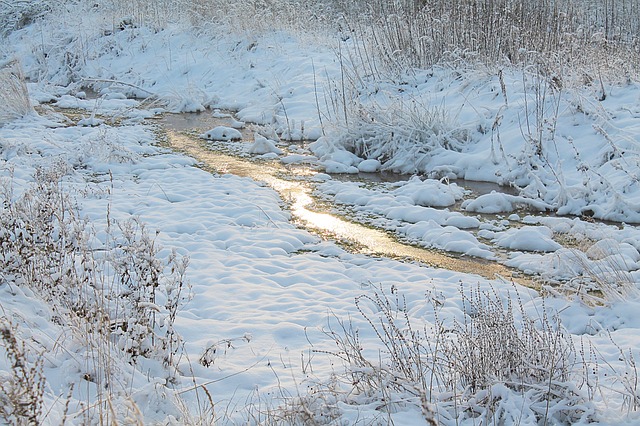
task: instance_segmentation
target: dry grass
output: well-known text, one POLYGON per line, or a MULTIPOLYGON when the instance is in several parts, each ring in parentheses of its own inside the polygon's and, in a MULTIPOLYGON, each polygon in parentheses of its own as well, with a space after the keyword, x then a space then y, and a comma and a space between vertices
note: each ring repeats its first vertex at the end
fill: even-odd
POLYGON ((21 66, 17 59, 0 66, 0 105, 3 105, 0 109, 0 126, 18 118, 25 116, 33 111, 21 66))
MULTIPOLYGON (((82 342, 82 347, 65 348, 66 353, 73 353, 78 371, 78 381, 95 391, 95 396, 83 402, 79 412, 71 413, 89 422, 144 424, 144 420, 123 375, 130 363, 132 370, 144 357, 164 367, 163 377, 168 390, 176 379, 179 354, 182 349, 182 339, 174 327, 178 311, 190 297, 190 287, 185 277, 188 260, 173 253, 166 260, 158 257, 160 248, 155 241, 157 234, 150 234, 140 221, 114 222, 107 217, 108 225, 102 247, 93 247, 89 241, 96 242, 94 228, 81 219, 72 197, 62 181, 70 169, 65 163, 59 163, 48 169, 37 168, 32 186, 22 193, 15 192, 11 181, 7 181, 0 196, 0 285, 28 287, 53 308, 57 323, 73 334, 73 339, 60 345, 82 342)), ((39 424, 35 419, 40 418, 45 378, 37 361, 33 367, 21 360, 27 355, 9 324, 0 328, 11 367, 12 379, 0 383, 0 397, 9 411, 1 415, 29 417, 28 424, 39 424), (25 413, 15 411, 22 406, 25 413)), ((71 381, 69 385, 79 388, 79 384, 71 381)))
POLYGON ((22 425, 39 425, 43 416, 43 408, 44 390, 46 381, 43 372, 43 364, 44 360, 42 354, 33 354, 27 348, 24 342, 20 340, 16 328, 7 317, 2 316, 0 320, 0 337, 3 344, 5 354, 11 367, 11 374, 0 377, 0 416, 7 424, 22 425))
POLYGON ((640 291, 630 271, 633 261, 618 250, 618 245, 605 239, 595 243, 584 243, 583 250, 571 249, 571 255, 563 258, 569 268, 575 271, 575 276, 566 282, 554 283, 555 288, 548 287, 547 290, 551 293, 559 292, 577 296, 584 302, 590 305, 602 305, 639 299, 640 291))
POLYGON ((392 68, 399 70, 414 68, 428 68, 439 63, 465 67, 478 63, 493 66, 529 64, 532 54, 546 58, 546 62, 573 68, 594 80, 603 73, 623 72, 622 76, 630 76, 640 65, 637 55, 640 44, 637 34, 640 27, 640 7, 626 0, 612 0, 607 3, 569 0, 532 2, 524 0, 486 0, 482 1, 462 0, 453 3, 445 0, 426 1, 416 0, 390 3, 381 2, 372 4, 366 17, 371 23, 366 39, 374 44, 378 55, 392 68))
POLYGON ((411 406, 421 411, 428 425, 472 419, 483 424, 501 424, 517 417, 524 423, 539 424, 547 423, 562 424, 593 419, 594 408, 580 378, 583 362, 569 335, 543 305, 538 317, 527 314, 516 289, 506 298, 494 290, 466 289, 461 287, 460 293, 464 309, 462 321, 439 317, 442 301, 435 298, 422 303, 432 304, 435 323, 420 325, 420 319, 408 314, 412 308, 395 287, 388 291, 379 290, 356 298, 356 307, 377 337, 376 342, 362 340, 361 333, 352 322, 336 318, 325 332, 333 349, 314 349, 315 354, 326 354, 343 363, 344 373, 336 372, 330 379, 310 384, 308 394, 285 398, 280 407, 261 410, 264 418, 274 419, 279 416, 308 424, 327 424, 338 421, 345 406, 377 407, 372 418, 363 413, 362 424, 377 424, 380 420, 391 421, 384 413, 393 413, 411 406))

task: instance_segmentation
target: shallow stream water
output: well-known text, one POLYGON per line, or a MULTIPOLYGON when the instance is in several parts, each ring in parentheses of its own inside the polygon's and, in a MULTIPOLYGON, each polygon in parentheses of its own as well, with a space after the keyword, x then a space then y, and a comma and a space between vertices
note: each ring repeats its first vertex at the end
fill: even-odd
MULTIPOLYGON (((496 262, 469 257, 462 257, 401 242, 385 231, 354 222, 333 214, 328 213, 317 207, 316 201, 312 196, 312 184, 309 178, 317 172, 308 167, 298 166, 286 166, 277 161, 257 161, 213 149, 210 143, 196 135, 218 125, 228 125, 229 119, 215 118, 206 112, 202 114, 176 114, 166 115, 158 122, 171 148, 183 152, 199 161, 203 167, 214 172, 224 174, 228 173, 262 182, 274 189, 289 206, 295 222, 301 226, 325 237, 337 240, 354 251, 369 255, 388 257, 420 262, 430 266, 479 275, 491 279, 502 277, 507 280, 513 280, 525 285, 532 286, 531 280, 496 262)), ((406 180, 406 176, 367 174, 359 176, 341 176, 341 180, 350 179, 364 179, 381 181, 398 180, 406 180)), ((241 130, 245 141, 253 140, 251 129, 247 128, 241 130)), ((487 185, 484 185, 483 190, 487 190, 487 185)))

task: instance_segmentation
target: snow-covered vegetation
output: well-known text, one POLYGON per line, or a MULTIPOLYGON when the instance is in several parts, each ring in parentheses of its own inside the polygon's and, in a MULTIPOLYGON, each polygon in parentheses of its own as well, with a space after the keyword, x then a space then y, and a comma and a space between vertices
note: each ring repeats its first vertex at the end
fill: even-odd
POLYGON ((639 421, 638 332, 640 221, 640 8, 635 1, 415 0, 384 1, 196 0, 29 0, 0 0, 0 421, 9 424, 493 424, 634 424, 639 421), (416 245, 503 263, 540 280, 538 289, 525 288, 506 277, 487 278, 410 262, 352 253, 295 225, 281 196, 262 182, 227 174, 211 174, 185 155, 168 150, 152 119, 162 114, 194 112, 230 120, 225 125, 193 133, 243 155, 290 164, 311 163, 327 173, 397 172, 416 176, 393 183, 344 182, 321 173, 314 177, 316 196, 354 220, 385 229, 416 245), (508 193, 471 194, 458 179, 489 182, 509 188, 508 193), (248 142, 241 131, 249 122, 257 129, 248 142))

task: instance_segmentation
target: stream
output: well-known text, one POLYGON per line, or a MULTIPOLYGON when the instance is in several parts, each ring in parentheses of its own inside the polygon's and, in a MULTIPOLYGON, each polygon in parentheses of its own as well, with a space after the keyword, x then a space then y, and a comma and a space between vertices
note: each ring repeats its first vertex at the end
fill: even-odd
MULTIPOLYGON (((205 169, 215 173, 236 175, 264 183, 276 191, 289 207, 296 224, 324 237, 335 240, 352 252, 418 262, 434 267, 479 275, 489 279, 500 277, 529 286, 535 286, 531 279, 497 262, 471 257, 463 257, 435 250, 427 249, 402 242, 388 232, 346 219, 322 209, 312 195, 313 187, 312 176, 318 173, 309 167, 301 166, 286 166, 276 160, 267 161, 263 160, 258 161, 232 154, 216 148, 207 140, 200 138, 198 134, 219 125, 229 125, 230 118, 216 118, 206 112, 201 114, 167 114, 158 120, 161 131, 166 137, 166 141, 171 148, 184 153, 196 159, 205 169)), ((252 127, 246 127, 241 130, 244 142, 252 141, 253 135, 252 127)), ((391 180, 394 176, 382 176, 378 175, 367 177, 379 180, 391 180)), ((341 176, 341 179, 349 179, 349 176, 341 176)))

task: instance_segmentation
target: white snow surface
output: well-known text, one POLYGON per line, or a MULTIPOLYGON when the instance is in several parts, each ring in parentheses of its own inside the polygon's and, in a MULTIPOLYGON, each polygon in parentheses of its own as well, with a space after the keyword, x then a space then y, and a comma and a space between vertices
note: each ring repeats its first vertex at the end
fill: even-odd
POLYGON ((242 140, 242 134, 237 129, 230 127, 222 126, 218 126, 200 135, 201 138, 210 140, 221 141, 225 141, 242 140))
POLYGON ((553 232, 548 227, 542 226, 523 226, 525 227, 514 229, 510 229, 498 237, 495 241, 498 246, 516 250, 551 252, 555 251, 563 247, 558 243, 552 240, 553 232))
POLYGON ((254 142, 249 148, 247 152, 251 154, 261 155, 270 153, 279 154, 283 154, 283 151, 277 147, 275 141, 269 139, 257 133, 254 136, 254 142))
MULTIPOLYGON (((96 249, 104 242, 106 217, 119 222, 135 216, 156 233, 163 260, 173 251, 191 259, 187 274, 194 296, 178 315, 175 325, 185 342, 176 383, 166 386, 167 371, 149 359, 133 365, 122 359, 113 366, 118 386, 128 389, 146 424, 182 424, 186 421, 171 395, 178 390, 191 409, 198 404, 192 384, 206 384, 218 410, 240 423, 241 409, 258 398, 276 399, 279 393, 294 394, 341 369, 329 362, 324 349, 336 350, 326 331, 337 320, 351 320, 363 347, 382 357, 377 336, 354 303, 356 296, 373 295, 374 286, 398 290, 410 316, 426 327, 465 323, 467 302, 458 289, 481 288, 508 301, 516 287, 524 310, 533 315, 547 309, 567 328, 576 347, 585 347, 607 367, 599 371, 603 392, 593 395, 598 424, 636 424, 640 418, 627 407, 625 378, 638 373, 624 357, 640 357, 638 298, 640 231, 629 223, 640 222, 639 147, 640 139, 639 83, 609 87, 606 101, 595 100, 593 87, 558 93, 560 113, 554 139, 543 141, 544 159, 523 142, 521 113, 529 99, 521 70, 504 70, 510 105, 503 104, 497 75, 443 69, 414 72, 402 95, 425 105, 456 105, 454 128, 467 135, 461 148, 406 146, 377 155, 376 134, 369 149, 354 155, 350 150, 359 138, 337 124, 319 123, 318 105, 329 105, 329 80, 339 81, 340 67, 333 43, 306 45, 294 34, 280 31, 252 36, 219 29, 198 32, 174 25, 157 31, 134 27, 108 33, 94 15, 70 14, 67 21, 47 21, 13 32, 3 48, 22 61, 33 103, 52 101, 57 108, 79 108, 91 116, 73 124, 41 107, 40 111, 0 127, 0 178, 17 196, 27 190, 38 168, 61 168, 64 172, 60 187, 72 194, 82 217, 96 230, 96 249), (163 111, 202 111, 209 108, 234 111, 235 120, 270 126, 283 140, 318 140, 311 147, 315 155, 291 154, 281 158, 282 163, 320 163, 328 173, 355 173, 384 169, 431 176, 375 186, 317 176, 319 195, 348 209, 361 220, 388 229, 420 245, 487 259, 497 259, 497 247, 512 249, 505 263, 521 270, 580 287, 590 283, 576 280, 582 273, 627 284, 624 295, 593 306, 549 288, 545 299, 540 292, 498 281, 412 263, 353 254, 294 225, 278 194, 261 183, 230 175, 213 175, 195 167, 195 160, 159 147, 153 129, 140 121, 163 111), (586 214, 627 224, 594 224, 570 218, 516 215, 523 227, 510 230, 500 217, 488 219, 467 213, 510 213, 523 204, 541 210, 552 209, 561 214, 586 214), (474 197, 449 178, 463 178, 515 185, 522 191, 517 197, 494 193, 474 197), (217 343, 219 348, 208 368, 196 362, 206 349, 217 343), (490 129, 500 113, 502 145, 497 146, 490 129), (82 78, 99 94, 96 100, 79 93, 82 78), (83 55, 71 72, 67 63, 75 49, 83 55), (151 96, 164 104, 147 108, 139 98, 151 96), (446 209, 465 199, 466 214, 446 209), (570 238, 576 247, 559 245, 558 236, 570 238), (424 298, 431 293, 437 312, 424 298), (112 126, 106 117, 118 118, 119 126, 112 126), (44 62, 39 52, 49 52, 44 62)), ((3 311, 35 352, 45 352, 45 424, 60 424, 69 401, 69 424, 82 424, 84 407, 94 403, 100 391, 85 375, 92 349, 75 337, 70 324, 60 324, 55 308, 44 303, 38 293, 2 279, 0 299, 3 311)), ((398 91, 392 80, 365 87, 358 101, 365 105, 392 106, 398 91)), ((405 425, 424 424, 419 405, 402 401, 388 418, 405 425)), ((343 406, 344 419, 380 419, 375 403, 343 406)), ((527 400, 499 387, 492 389, 516 414, 527 400)), ((256 135, 250 153, 281 154, 271 139, 256 135)), ((233 140, 240 132, 230 127, 204 133, 206 139, 233 140)), ((4 356, 0 360, 3 375, 10 374, 12 367, 4 356)))

